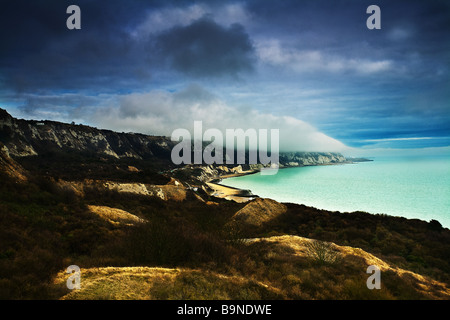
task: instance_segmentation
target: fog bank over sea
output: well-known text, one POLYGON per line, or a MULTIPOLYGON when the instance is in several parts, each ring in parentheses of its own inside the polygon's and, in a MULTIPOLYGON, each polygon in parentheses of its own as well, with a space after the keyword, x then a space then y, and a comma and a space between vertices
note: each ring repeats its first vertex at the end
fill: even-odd
POLYGON ((236 188, 249 189, 256 195, 273 199, 282 202, 290 202, 303 204, 321 209, 344 212, 361 211, 413 218, 429 221, 433 219, 438 221, 446 228, 450 228, 450 157, 446 155, 423 156, 417 155, 383 156, 372 157, 374 161, 340 165, 296 167, 279 170, 276 175, 265 175, 255 174, 222 180, 222 184, 236 188))

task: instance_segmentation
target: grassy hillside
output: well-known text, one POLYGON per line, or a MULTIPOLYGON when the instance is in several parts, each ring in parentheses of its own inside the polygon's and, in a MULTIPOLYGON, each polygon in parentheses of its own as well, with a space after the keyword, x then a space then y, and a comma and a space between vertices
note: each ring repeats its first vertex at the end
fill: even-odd
POLYGON ((11 299, 248 299, 446 299, 450 298, 448 262, 450 231, 436 224, 362 213, 340 214, 289 204, 272 218, 257 224, 235 223, 235 213, 245 212, 246 218, 253 213, 258 216, 261 205, 251 205, 209 197, 206 193, 187 191, 184 200, 163 200, 159 197, 119 192, 115 190, 91 187, 81 195, 50 178, 35 175, 21 182, 2 174, 0 188, 0 299, 11 299), (65 269, 72 264, 82 267, 83 289, 71 292, 65 285, 65 269), (367 266, 374 261, 382 266, 382 290, 368 290, 366 286, 367 266), (317 249, 310 248, 311 239, 332 241, 337 244, 324 245, 324 250, 337 259, 317 259, 317 249))

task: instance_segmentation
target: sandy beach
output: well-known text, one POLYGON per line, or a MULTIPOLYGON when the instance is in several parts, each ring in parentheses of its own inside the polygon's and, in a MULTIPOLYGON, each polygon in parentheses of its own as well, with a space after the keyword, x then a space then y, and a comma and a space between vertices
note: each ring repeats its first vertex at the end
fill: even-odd
POLYGON ((223 179, 245 175, 249 174, 256 173, 256 171, 245 171, 247 172, 229 174, 220 176, 220 178, 211 180, 205 183, 213 190, 214 190, 212 195, 216 197, 235 201, 240 203, 245 202, 252 200, 257 196, 251 194, 251 190, 244 190, 227 186, 220 183, 223 179))

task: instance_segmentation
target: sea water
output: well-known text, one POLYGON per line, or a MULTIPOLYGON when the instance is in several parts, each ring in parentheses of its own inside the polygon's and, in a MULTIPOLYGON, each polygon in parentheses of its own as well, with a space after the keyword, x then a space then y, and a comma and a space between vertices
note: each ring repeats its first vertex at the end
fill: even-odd
POLYGON ((322 209, 345 212, 361 211, 413 218, 429 221, 433 219, 439 221, 445 228, 450 228, 450 157, 424 157, 391 157, 375 158, 374 161, 334 165, 300 167, 281 169, 274 175, 262 175, 258 173, 244 176, 225 179, 222 184, 238 188, 251 190, 253 194, 281 202, 297 203, 322 209))

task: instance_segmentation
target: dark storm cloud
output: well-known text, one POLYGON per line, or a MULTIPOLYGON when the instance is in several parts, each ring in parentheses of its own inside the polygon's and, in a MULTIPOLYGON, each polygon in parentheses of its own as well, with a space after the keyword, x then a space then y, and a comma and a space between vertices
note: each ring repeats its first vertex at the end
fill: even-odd
POLYGON ((0 24, 2 44, 7 49, 0 52, 0 69, 5 85, 19 92, 50 90, 108 89, 113 90, 117 88, 114 84, 125 85, 125 82, 133 83, 133 79, 140 80, 149 76, 149 72, 145 72, 145 61, 142 57, 139 44, 132 41, 127 30, 143 18, 142 7, 144 3, 138 0, 128 4, 123 1, 106 2, 81 0, 76 2, 81 9, 81 30, 67 30, 65 21, 69 16, 65 9, 74 2, 65 0, 25 1, 9 1, 3 8, 0 24))
MULTIPOLYGON (((366 57, 379 60, 388 59, 400 65, 405 65, 415 53, 423 59, 429 58, 439 62, 448 57, 448 43, 442 42, 447 36, 450 29, 450 2, 445 0, 432 0, 428 1, 418 0, 380 0, 376 1, 366 0, 313 0, 291 1, 248 0, 247 7, 262 25, 271 27, 259 30, 267 36, 282 40, 287 39, 292 47, 303 50, 326 50, 327 53, 344 56, 348 58, 362 58, 366 57), (366 12, 367 6, 377 4, 381 9, 381 30, 369 30, 366 26, 366 20, 369 16, 366 12), (447 45, 447 51, 442 51, 447 45)), ((426 73, 429 64, 415 65, 417 73, 426 73)), ((431 65, 434 61, 425 61, 431 65)))
MULTIPOLYGON (((146 18, 149 12, 158 12, 163 8, 172 8, 170 1, 96 1, 82 0, 75 2, 81 9, 81 30, 67 30, 66 25, 67 14, 65 9, 74 2, 65 0, 43 0, 29 1, 20 0, 9 2, 2 6, 0 24, 0 33, 3 47, 8 49, 0 51, 0 84, 17 92, 60 90, 78 90, 108 92, 114 92, 145 87, 154 78, 154 74, 170 75, 172 71, 163 64, 166 59, 170 59, 170 65, 176 70, 195 77, 221 77, 225 75, 234 76, 253 69, 254 51, 249 36, 241 25, 222 26, 207 18, 201 19, 186 26, 172 26, 162 34, 152 33, 144 37, 136 37, 132 34, 146 18)), ((190 3, 173 2, 177 5, 186 6, 190 3)), ((208 2, 209 10, 212 10, 214 2, 208 2)))
POLYGON ((242 72, 252 71, 255 57, 253 46, 249 37, 242 26, 238 24, 234 24, 227 28, 219 25, 208 17, 204 17, 185 27, 177 26, 161 34, 158 38, 156 43, 157 47, 168 60, 171 66, 182 73, 198 77, 213 77, 230 75, 235 76, 242 72))

